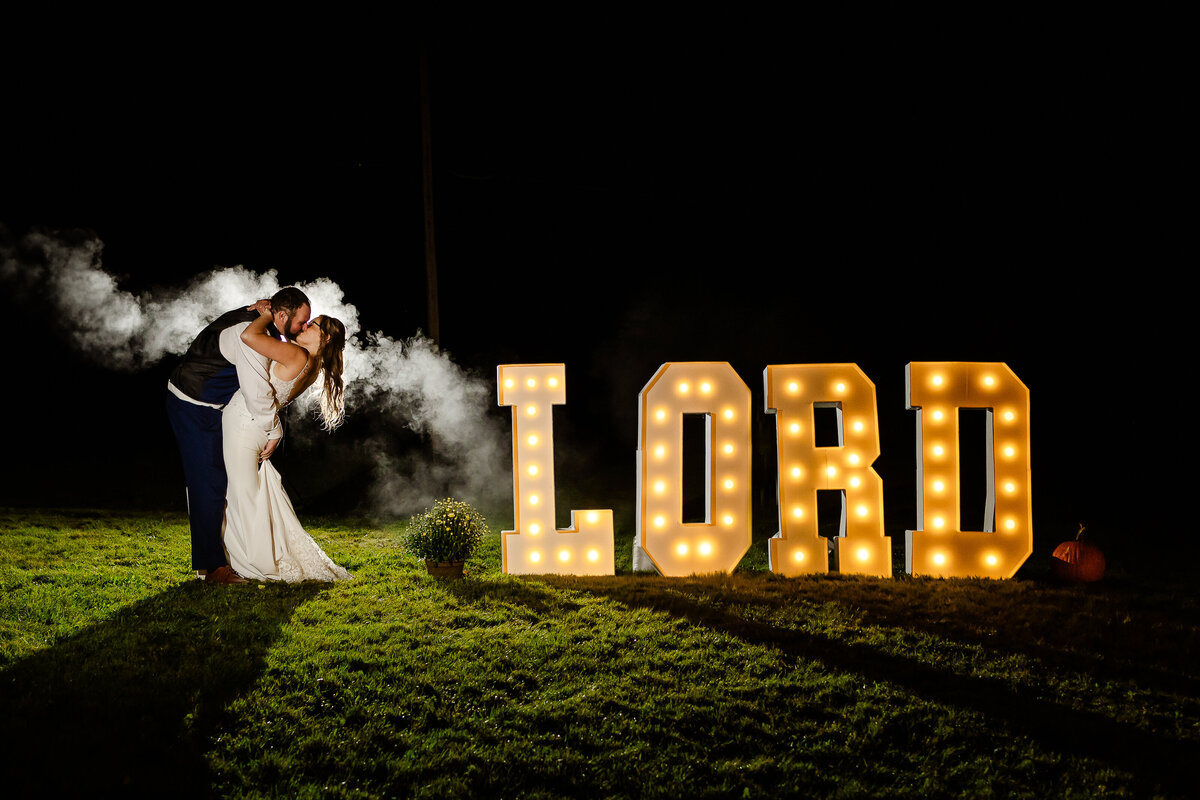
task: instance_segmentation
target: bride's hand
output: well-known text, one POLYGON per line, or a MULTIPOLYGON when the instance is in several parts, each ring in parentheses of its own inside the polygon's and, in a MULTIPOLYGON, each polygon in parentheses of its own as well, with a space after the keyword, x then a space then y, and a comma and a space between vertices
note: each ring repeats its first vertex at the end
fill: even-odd
POLYGON ((264 448, 259 455, 259 462, 260 464, 269 458, 277 447, 281 439, 268 439, 264 448))
POLYGON ((262 316, 271 316, 271 302, 267 299, 262 299, 246 309, 249 310, 255 310, 262 316))

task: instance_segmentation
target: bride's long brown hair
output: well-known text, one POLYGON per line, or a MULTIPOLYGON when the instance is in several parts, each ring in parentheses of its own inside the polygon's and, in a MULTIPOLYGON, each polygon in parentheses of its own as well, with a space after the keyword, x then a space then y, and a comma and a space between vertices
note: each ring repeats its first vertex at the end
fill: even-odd
POLYGON ((316 368, 324 372, 322 391, 320 397, 320 414, 323 429, 331 432, 342 424, 345 416, 342 378, 343 366, 343 354, 345 343, 345 328, 341 320, 328 316, 322 316, 317 324, 322 334, 322 345, 316 355, 317 361, 316 368))

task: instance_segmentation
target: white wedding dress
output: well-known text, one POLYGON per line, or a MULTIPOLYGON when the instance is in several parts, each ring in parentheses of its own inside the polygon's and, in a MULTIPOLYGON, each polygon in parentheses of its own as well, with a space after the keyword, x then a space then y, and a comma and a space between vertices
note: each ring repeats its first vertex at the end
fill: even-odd
MULTIPOLYGON (((223 535, 230 566, 243 578, 292 582, 308 580, 331 581, 349 579, 352 575, 330 559, 300 524, 277 471, 268 460, 259 465, 258 455, 266 444, 266 433, 252 422, 241 392, 237 391, 223 411, 223 452, 228 478, 227 499, 223 535)), ((307 366, 291 381, 280 381, 275 375, 273 362, 270 366, 270 381, 280 408, 288 404, 295 381, 307 370, 307 366)))

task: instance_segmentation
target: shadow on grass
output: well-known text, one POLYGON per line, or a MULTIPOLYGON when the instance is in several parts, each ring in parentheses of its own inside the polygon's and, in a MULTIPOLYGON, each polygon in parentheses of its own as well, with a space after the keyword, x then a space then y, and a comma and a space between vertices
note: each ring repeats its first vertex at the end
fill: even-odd
POLYGON ((749 644, 773 648, 797 659, 817 661, 830 670, 852 672, 869 680, 893 684, 929 701, 981 714, 991 723, 1003 723, 1012 734, 1025 735, 1050 751, 1100 760, 1133 774, 1137 791, 1151 795, 1157 790, 1190 797, 1195 789, 1195 764, 1200 762, 1200 743, 1152 733, 1104 716, 1021 693, 1002 680, 962 675, 902 656, 884 653, 868 645, 853 645, 837 639, 749 620, 727 611, 707 597, 693 597, 662 585, 654 578, 617 579, 539 576, 537 580, 558 588, 586 592, 629 607, 653 610, 736 637, 749 644))
MULTIPOLYGON (((667 579, 674 593, 708 598, 723 607, 754 606, 770 615, 783 608, 803 604, 835 603, 874 627, 909 630, 967 646, 980 646, 989 652, 1030 656, 1048 665, 1089 675, 1095 679, 1132 683, 1142 690, 1200 698, 1200 678, 1195 671, 1193 654, 1200 651, 1200 611, 1192 585, 1115 576, 1099 584, 1072 585, 1052 580, 914 579, 904 576, 890 580, 836 575, 789 580, 763 574, 739 575, 716 584, 704 577, 667 579)), ((625 593, 661 594, 660 576, 647 575, 623 584, 625 593)))
POLYGON ((464 602, 477 603, 484 599, 523 606, 539 618, 549 615, 557 615, 576 612, 581 606, 559 592, 552 591, 534 581, 511 581, 499 586, 492 583, 468 580, 438 581, 438 589, 464 602))
POLYGON ((965 581, 950 589, 940 582, 927 585, 922 596, 906 588, 914 582, 898 581, 875 592, 852 591, 828 599, 862 613, 865 624, 910 630, 967 645, 981 645, 989 651, 1030 656, 1049 666, 1090 675, 1094 679, 1130 683, 1144 690, 1200 698, 1200 682, 1190 657, 1200 649, 1200 619, 1194 607, 1179 603, 1177 587, 1166 585, 1155 586, 1110 578, 1104 585, 1065 585, 1051 581, 1039 581, 1030 592, 1021 592, 1019 583, 997 585, 988 581, 965 581), (935 591, 945 598, 941 605, 929 599, 935 591))
MULTIPOLYGON (((850 576, 832 576, 816 580, 769 580, 750 585, 747 592, 735 585, 721 588, 718 598, 726 607, 743 603, 775 608, 797 602, 834 603, 861 617, 865 625, 908 630, 992 652, 1031 656, 1046 665, 1086 674, 1098 680, 1133 683, 1142 690, 1200 698, 1200 682, 1190 656, 1200 650, 1200 615, 1190 587, 1154 580, 1107 579, 1101 584, 1071 585, 1052 580, 922 579, 900 578, 888 581, 850 576)), ((683 591, 711 593, 710 587, 683 591)))
POLYGON ((121 610, 113 616, 16 663, 0 674, 0 752, 6 765, 4 783, 6 796, 55 796, 56 790, 72 792, 70 796, 108 796, 201 797, 209 795, 209 778, 203 755, 226 706, 254 683, 264 667, 265 655, 296 608, 329 586, 313 584, 213 587, 191 580, 121 610))

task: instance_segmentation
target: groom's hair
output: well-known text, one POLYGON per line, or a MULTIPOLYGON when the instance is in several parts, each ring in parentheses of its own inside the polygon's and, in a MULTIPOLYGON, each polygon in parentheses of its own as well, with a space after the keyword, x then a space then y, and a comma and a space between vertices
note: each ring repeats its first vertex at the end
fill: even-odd
POLYGON ((311 309, 311 304, 307 296, 299 289, 295 287, 286 287, 275 293, 270 299, 272 312, 282 310, 286 311, 290 319, 301 306, 308 304, 311 309))

